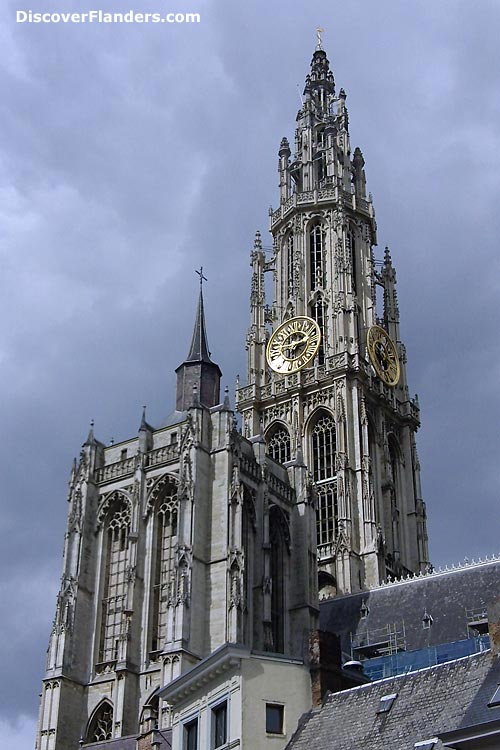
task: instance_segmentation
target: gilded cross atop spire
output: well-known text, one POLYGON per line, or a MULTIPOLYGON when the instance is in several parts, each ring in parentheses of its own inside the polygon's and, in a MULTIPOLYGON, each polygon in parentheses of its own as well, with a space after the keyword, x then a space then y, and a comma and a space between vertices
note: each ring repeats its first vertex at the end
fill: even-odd
POLYGON ((316 50, 321 50, 323 49, 322 44, 321 34, 324 33, 324 29, 318 26, 316 30, 317 36, 317 43, 316 50))

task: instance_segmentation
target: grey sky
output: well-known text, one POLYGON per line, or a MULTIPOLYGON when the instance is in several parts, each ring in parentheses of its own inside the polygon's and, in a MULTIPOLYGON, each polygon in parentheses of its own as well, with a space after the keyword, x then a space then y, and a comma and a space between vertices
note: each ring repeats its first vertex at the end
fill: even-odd
POLYGON ((268 245, 268 206, 277 204, 277 151, 282 135, 293 137, 296 111, 315 42, 315 26, 325 27, 324 42, 338 86, 346 88, 352 146, 360 145, 365 158, 368 189, 373 193, 378 223, 378 258, 388 243, 397 269, 402 337, 407 347, 410 390, 419 394, 423 421, 418 440, 433 562, 440 564, 500 552, 498 528, 500 361, 499 347, 500 125, 500 4, 494 0, 433 0, 265 1, 180 0, 175 6, 162 0, 4 0, 0 8, 0 373, 2 392, 0 416, 3 431, 1 524, 2 660, 4 671, 0 699, 0 733, 7 748, 32 749, 37 698, 61 569, 68 472, 94 417, 97 437, 104 442, 132 437, 139 425, 142 403, 148 404, 148 421, 158 424, 173 409, 175 368, 188 352, 198 284, 193 270, 203 264, 207 278, 205 297, 209 343, 232 395, 237 372, 244 376, 249 287, 249 253, 257 227, 268 245), (200 25, 58 26, 15 24, 15 9, 31 7, 35 10, 200 11, 200 25))

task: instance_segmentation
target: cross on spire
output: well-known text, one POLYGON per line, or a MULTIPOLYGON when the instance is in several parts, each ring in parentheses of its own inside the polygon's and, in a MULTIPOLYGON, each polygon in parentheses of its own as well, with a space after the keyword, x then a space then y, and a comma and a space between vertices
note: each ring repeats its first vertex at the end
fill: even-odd
POLYGON ((207 281, 207 279, 203 274, 203 266, 200 266, 200 270, 195 270, 195 273, 199 275, 200 283, 200 288, 202 288, 203 281, 207 281))

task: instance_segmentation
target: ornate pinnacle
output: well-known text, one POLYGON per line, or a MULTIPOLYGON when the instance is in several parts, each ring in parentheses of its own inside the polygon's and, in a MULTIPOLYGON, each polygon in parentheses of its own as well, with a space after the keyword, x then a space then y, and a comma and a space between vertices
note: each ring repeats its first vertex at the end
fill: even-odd
POLYGON ((258 250, 262 250, 261 232, 258 229, 255 234, 254 245, 254 249, 258 250))
POLYGON ((283 137, 280 144, 279 153, 278 151, 279 156, 284 156, 282 155, 289 157, 291 153, 291 152, 288 140, 286 137, 283 137))

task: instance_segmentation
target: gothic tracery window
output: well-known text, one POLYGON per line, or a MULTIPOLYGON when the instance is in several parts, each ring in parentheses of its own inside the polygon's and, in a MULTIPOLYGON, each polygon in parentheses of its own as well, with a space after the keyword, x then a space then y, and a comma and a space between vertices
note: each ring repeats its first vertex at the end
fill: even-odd
POLYGON ((325 301, 321 290, 325 287, 325 233, 321 223, 314 223, 309 232, 309 280, 311 292, 315 292, 312 302, 310 302, 310 315, 317 322, 321 332, 321 338, 320 347, 318 351, 318 362, 320 365, 324 364, 325 349, 326 321, 326 312, 325 301))
POLYGON ((123 614, 126 607, 127 585, 128 547, 131 519, 130 507, 126 498, 121 495, 117 495, 111 508, 107 523, 106 536, 104 591, 102 602, 101 635, 99 658, 100 663, 118 659, 118 643, 124 627, 123 614))
POLYGON ((346 236, 347 252, 350 263, 351 272, 352 288, 353 293, 356 294, 357 288, 357 273, 356 250, 356 245, 354 236, 354 232, 349 231, 346 236))
POLYGON ((281 426, 273 430, 270 437, 267 442, 267 453, 272 459, 281 464, 291 460, 291 452, 290 435, 287 429, 281 426))
POLYGON ((397 561, 399 559, 400 549, 400 519, 399 496, 399 449, 395 439, 391 435, 388 440, 389 448, 390 470, 391 474, 392 486, 390 494, 391 506, 388 510, 389 519, 391 526, 392 545, 394 557, 397 561))
POLYGON ((309 252, 310 288, 313 292, 317 287, 323 287, 324 283, 324 232, 320 223, 316 223, 311 228, 309 234, 309 252))
POLYGON ((314 423, 311 432, 311 440, 313 475, 318 497, 317 522, 317 541, 318 545, 328 544, 334 541, 337 530, 338 513, 335 458, 336 444, 335 422, 332 416, 325 412, 320 412, 314 423))
POLYGON ((101 742, 112 739, 113 719, 113 707, 105 700, 96 711, 91 720, 87 734, 87 742, 101 742))
POLYGON ((283 296, 285 300, 293 296, 294 292, 294 235, 290 232, 286 237, 283 244, 282 267, 283 289, 283 296))
POLYGON ((320 293, 317 293, 314 303, 311 306, 311 317, 315 320, 319 327, 321 332, 321 338, 317 356, 319 365, 324 364, 325 356, 325 349, 324 345, 325 339, 325 305, 323 297, 320 293))
POLYGON ((168 603, 174 593, 175 557, 175 550, 177 542, 177 518, 178 510, 176 485, 172 481, 167 486, 161 497, 156 513, 155 523, 156 527, 156 538, 152 630, 151 646, 154 651, 162 648, 167 634, 167 617, 168 603))

